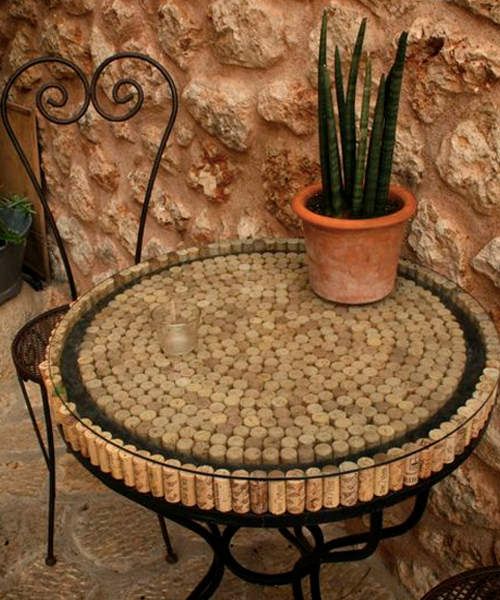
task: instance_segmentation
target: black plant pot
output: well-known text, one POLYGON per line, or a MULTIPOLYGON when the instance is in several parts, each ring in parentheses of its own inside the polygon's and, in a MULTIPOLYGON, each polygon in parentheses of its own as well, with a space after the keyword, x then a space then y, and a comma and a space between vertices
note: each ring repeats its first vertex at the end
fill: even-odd
POLYGON ((17 295, 20 291, 22 282, 21 273, 26 243, 16 244, 7 243, 0 246, 0 304, 17 295))

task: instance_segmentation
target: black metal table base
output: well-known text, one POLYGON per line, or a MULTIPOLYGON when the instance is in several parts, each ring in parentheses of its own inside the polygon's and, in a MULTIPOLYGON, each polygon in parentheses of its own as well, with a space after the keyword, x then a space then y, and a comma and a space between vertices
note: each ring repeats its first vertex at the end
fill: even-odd
POLYGON ((79 454, 73 453, 81 463, 107 486, 122 495, 191 531, 203 539, 210 547, 213 553, 213 559, 205 575, 188 596, 186 600, 205 600, 211 598, 221 583, 226 568, 242 580, 252 583, 268 586, 291 585, 294 600, 304 600, 304 582, 308 580, 311 600, 321 600, 320 569, 323 564, 362 560, 373 554, 382 540, 399 536, 413 528, 423 516, 431 488, 460 465, 470 454, 478 442, 479 437, 451 464, 447 465, 439 472, 413 486, 355 506, 304 513, 300 515, 265 515, 226 513, 167 503, 163 498, 156 498, 149 494, 141 493, 104 473, 79 454), (291 569, 280 573, 264 573, 253 570, 241 564, 232 553, 231 546, 235 535, 241 528, 271 528, 276 530, 299 551, 300 556, 291 569), (339 521, 367 514, 370 520, 365 531, 327 540, 319 524, 339 521), (404 521, 396 525, 384 526, 384 511, 412 497, 414 501, 413 507, 404 521))

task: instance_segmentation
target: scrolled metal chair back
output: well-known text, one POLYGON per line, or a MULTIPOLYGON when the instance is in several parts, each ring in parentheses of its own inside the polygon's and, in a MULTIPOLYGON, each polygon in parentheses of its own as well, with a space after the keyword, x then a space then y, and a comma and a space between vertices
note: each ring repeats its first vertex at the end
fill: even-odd
POLYGON ((56 223, 43 189, 38 180, 23 148, 16 135, 9 119, 8 102, 12 88, 24 73, 36 66, 45 64, 54 65, 63 65, 72 71, 80 85, 83 93, 81 100, 73 113, 67 116, 56 115, 50 110, 63 108, 68 104, 69 92, 63 82, 55 80, 41 84, 35 95, 35 104, 40 114, 51 123, 59 125, 67 125, 75 123, 83 117, 91 104, 104 121, 121 122, 129 120, 139 112, 144 103, 145 94, 142 86, 135 78, 121 77, 113 84, 111 98, 116 105, 128 106, 128 110, 123 114, 115 115, 104 109, 98 93, 98 83, 105 69, 117 61, 132 59, 148 64, 157 70, 169 87, 171 99, 169 116, 154 158, 147 184, 140 217, 134 258, 136 265, 141 259, 145 226, 149 206, 163 153, 174 125, 178 110, 178 95, 175 83, 170 74, 159 62, 147 55, 135 52, 120 52, 105 59, 95 70, 89 82, 83 70, 71 61, 62 57, 44 56, 29 61, 17 69, 8 80, 4 87, 0 101, 0 116, 5 129, 42 205, 47 221, 55 239, 61 257, 73 300, 77 298, 77 291, 69 259, 56 223))

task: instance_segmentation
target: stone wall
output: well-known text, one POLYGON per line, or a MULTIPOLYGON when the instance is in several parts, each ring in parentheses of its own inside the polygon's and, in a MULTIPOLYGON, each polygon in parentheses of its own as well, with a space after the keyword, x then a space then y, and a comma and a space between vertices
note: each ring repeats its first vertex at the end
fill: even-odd
MULTIPOLYGON (((454 279, 480 299, 499 323, 500 317, 500 193, 500 6, 496 0, 332 0, 201 0, 197 2, 174 0, 5 0, 0 19, 2 78, 23 62, 42 53, 60 54, 77 61, 87 73, 107 55, 121 49, 149 53, 168 67, 181 91, 181 111, 161 166, 146 234, 146 255, 214 239, 299 234, 297 223, 289 208, 291 196, 301 186, 318 178, 316 123, 315 60, 322 7, 331 6, 330 34, 346 56, 362 16, 370 18, 366 43, 373 58, 374 82, 392 59, 397 34, 404 28, 411 31, 395 164, 395 179, 413 189, 419 201, 419 213, 411 225, 406 254, 454 279)), ((162 109, 168 108, 168 92, 154 71, 131 64, 104 75, 107 86, 120 73, 135 76, 145 84, 145 114, 126 124, 105 125, 93 110, 77 125, 60 129, 40 121, 43 170, 57 221, 70 250, 81 289, 131 261, 147 166, 163 130, 162 109)), ((416 597, 436 581, 463 569, 500 560, 499 515, 500 418, 498 411, 485 441, 464 467, 437 488, 422 525, 406 539, 384 545, 387 558, 416 597)), ((25 104, 40 82, 41 71, 25 74, 16 100, 25 104)), ((59 67, 51 72, 69 87, 73 107, 78 104, 78 83, 59 67)), ((61 266, 54 255, 53 265, 57 274, 61 266)))

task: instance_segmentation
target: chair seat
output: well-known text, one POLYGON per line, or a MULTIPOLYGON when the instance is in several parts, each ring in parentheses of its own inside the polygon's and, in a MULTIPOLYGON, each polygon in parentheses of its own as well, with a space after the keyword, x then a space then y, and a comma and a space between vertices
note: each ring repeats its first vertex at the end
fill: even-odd
POLYGON ((441 583, 423 597, 422 600, 496 600, 500 598, 500 567, 484 567, 461 573, 441 583))
POLYGON ((12 344, 12 353, 13 361, 18 372, 23 380, 30 380, 35 382, 41 384, 42 380, 37 366, 45 359, 46 351, 51 333, 54 328, 69 309, 69 305, 64 305, 42 313, 25 324, 16 335, 12 344))

